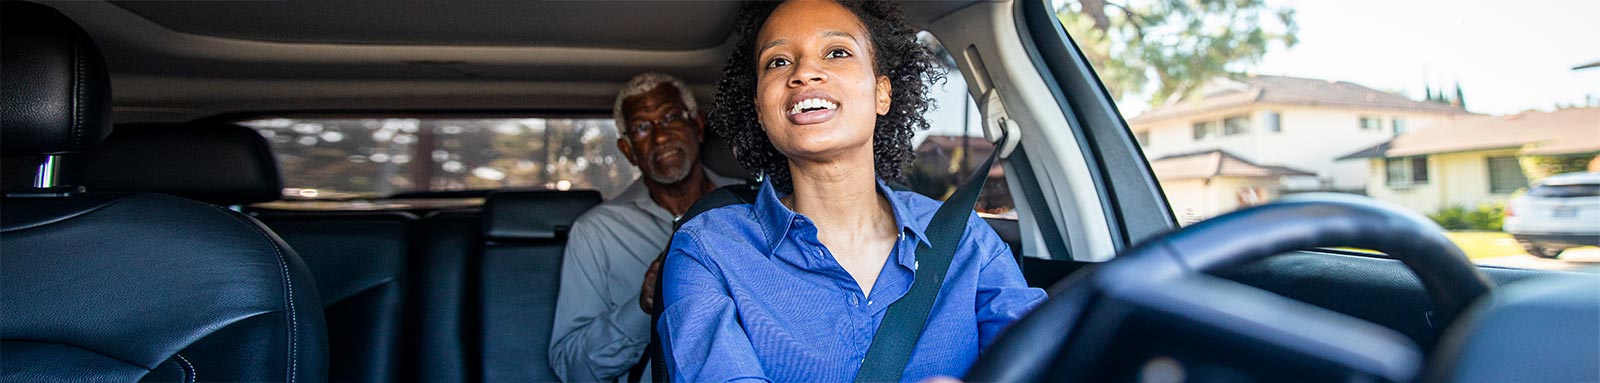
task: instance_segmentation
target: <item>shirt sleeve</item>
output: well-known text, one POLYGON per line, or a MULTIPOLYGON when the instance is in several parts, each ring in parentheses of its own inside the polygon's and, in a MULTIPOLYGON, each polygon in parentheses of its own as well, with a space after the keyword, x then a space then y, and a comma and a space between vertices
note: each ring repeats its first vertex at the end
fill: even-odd
POLYGON ((665 311, 659 324, 668 368, 673 381, 703 382, 768 381, 747 335, 738 320, 736 307, 720 272, 707 260, 701 249, 705 248, 695 241, 692 231, 680 230, 666 259, 663 270, 665 311))
POLYGON ((606 245, 617 240, 595 230, 604 230, 584 220, 576 223, 563 255, 560 286, 549 353, 550 365, 560 380, 572 382, 614 381, 626 375, 629 369, 639 361, 649 341, 650 316, 638 307, 638 286, 607 286, 606 272, 608 251, 622 251, 606 245), (630 299, 624 302, 611 302, 607 292, 612 289, 631 289, 630 299))
POLYGON ((978 238, 980 250, 987 254, 977 280, 976 307, 976 317, 978 322, 980 347, 985 348, 1008 326, 1032 310, 1046 298, 1045 292, 1041 289, 1028 286, 1009 248, 988 225, 974 215, 980 224, 976 227, 981 230, 978 238))

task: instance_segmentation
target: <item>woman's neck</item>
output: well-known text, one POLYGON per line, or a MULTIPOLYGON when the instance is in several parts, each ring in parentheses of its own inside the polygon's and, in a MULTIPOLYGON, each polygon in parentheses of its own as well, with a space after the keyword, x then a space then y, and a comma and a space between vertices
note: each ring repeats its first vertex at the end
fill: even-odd
POLYGON ((885 234, 893 236, 895 222, 892 216, 892 208, 885 197, 878 193, 876 174, 870 150, 862 161, 861 156, 844 156, 828 162, 789 163, 793 193, 781 199, 783 203, 792 210, 809 218, 825 231, 836 231, 831 234, 854 233, 872 236, 885 234))

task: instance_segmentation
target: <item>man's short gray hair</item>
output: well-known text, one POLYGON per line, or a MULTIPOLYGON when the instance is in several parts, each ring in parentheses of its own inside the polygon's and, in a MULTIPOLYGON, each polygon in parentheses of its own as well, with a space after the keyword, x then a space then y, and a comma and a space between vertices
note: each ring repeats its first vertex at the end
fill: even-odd
POLYGON ((697 104, 691 89, 681 80, 668 74, 656 72, 646 72, 632 78, 618 95, 613 108, 614 116, 618 132, 625 132, 628 128, 622 109, 622 105, 625 99, 652 91, 661 84, 669 84, 678 90, 680 99, 691 114, 697 110, 697 104))

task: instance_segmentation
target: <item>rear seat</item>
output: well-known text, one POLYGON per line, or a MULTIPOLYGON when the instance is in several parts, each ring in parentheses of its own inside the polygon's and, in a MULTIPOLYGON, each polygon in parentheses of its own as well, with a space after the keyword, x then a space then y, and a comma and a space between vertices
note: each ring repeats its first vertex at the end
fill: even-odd
MULTIPOLYGON (((340 382, 388 382, 396 380, 404 307, 406 267, 415 215, 391 212, 250 212, 287 242, 305 261, 316 280, 325 310, 329 335, 329 380, 340 382)), ((282 188, 277 166, 263 137, 250 129, 234 125, 141 124, 119 126, 103 145, 67 162, 75 183, 99 191, 154 192, 172 194, 220 205, 236 205, 277 200, 282 188)))
POLYGON ((546 382, 559 380, 548 364, 548 352, 567 232, 578 216, 602 201, 599 192, 587 191, 536 191, 493 193, 484 206, 483 243, 479 253, 476 303, 481 320, 476 337, 481 340, 480 348, 482 376, 484 382, 546 382))

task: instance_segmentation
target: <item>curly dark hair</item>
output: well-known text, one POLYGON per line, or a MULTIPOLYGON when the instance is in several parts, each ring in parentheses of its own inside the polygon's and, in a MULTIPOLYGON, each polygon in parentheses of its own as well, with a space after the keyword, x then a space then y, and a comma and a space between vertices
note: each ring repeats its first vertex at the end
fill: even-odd
MULTIPOLYGON (((914 156, 911 140, 916 130, 927 130, 930 126, 923 115, 935 104, 927 95, 929 85, 945 80, 946 71, 933 60, 932 52, 917 42, 917 31, 908 26, 897 3, 888 1, 835 0, 854 13, 871 36, 868 51, 874 61, 874 73, 890 78, 892 103, 888 113, 876 119, 873 137, 874 166, 877 177, 887 180, 900 180, 914 156)), ((780 192, 792 192, 792 186, 788 159, 774 147, 759 124, 755 106, 757 74, 756 53, 757 35, 768 17, 782 1, 760 1, 746 3, 733 29, 740 37, 725 65, 723 74, 717 86, 715 101, 708 112, 709 124, 716 133, 730 142, 736 158, 746 170, 765 175, 780 192)))

